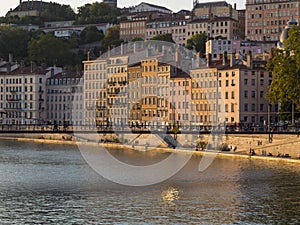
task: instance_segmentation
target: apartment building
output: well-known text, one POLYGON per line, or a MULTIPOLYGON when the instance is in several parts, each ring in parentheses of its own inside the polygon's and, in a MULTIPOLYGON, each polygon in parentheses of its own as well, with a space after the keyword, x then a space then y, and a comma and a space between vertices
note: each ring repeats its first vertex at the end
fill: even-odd
POLYGON ((164 13, 155 11, 149 11, 151 12, 147 12, 133 13, 127 16, 128 20, 126 21, 120 22, 120 39, 124 40, 125 41, 130 41, 135 38, 140 38, 144 40, 146 40, 146 26, 147 22, 151 20, 155 20, 155 19, 163 16, 167 14, 164 13))
POLYGON ((129 125, 134 126, 140 126, 140 124, 142 120, 142 71, 141 62, 139 62, 128 66, 128 83, 129 81, 128 88, 128 99, 129 121, 129 125))
POLYGON ((35 125, 40 124, 44 124, 46 116, 45 105, 45 91, 46 77, 44 68, 32 66, 30 67, 25 67, 24 64, 20 65, 11 61, 7 62, 3 61, 0 62, 0 81, 1 85, 0 90, 0 119, 3 124, 31 124, 35 125))
POLYGON ((106 59, 98 59, 96 60, 88 60, 83 62, 84 66, 84 85, 83 92, 84 112, 83 110, 84 117, 84 121, 82 121, 84 125, 94 125, 98 123, 96 115, 100 114, 100 110, 106 110, 106 88, 108 75, 107 67, 107 63, 106 59))
POLYGON ((158 96, 157 94, 158 78, 157 74, 158 70, 158 60, 155 58, 149 58, 141 61, 142 71, 142 119, 143 123, 148 125, 152 125, 158 121, 153 121, 153 119, 157 118, 157 108, 158 96))
POLYGON ((244 9, 240 10, 237 10, 238 14, 238 35, 242 41, 243 40, 245 39, 245 31, 246 15, 246 10, 244 9))
MULTIPOLYGON (((265 125, 268 121, 268 111, 269 103, 266 99, 265 96, 272 81, 272 73, 265 69, 266 61, 254 60, 249 52, 246 60, 239 60, 235 58, 234 54, 223 54, 222 60, 212 63, 209 55, 208 60, 208 67, 191 69, 191 75, 193 79, 192 90, 192 97, 195 107, 192 113, 192 123, 205 126, 212 124, 258 124, 265 125)), ((278 105, 270 106, 270 122, 278 122, 278 105)))
POLYGON ((169 9, 165 7, 152 4, 143 2, 138 5, 130 8, 129 7, 129 11, 130 13, 147 12, 155 11, 158 12, 165 13, 169 14, 173 12, 169 9))
POLYGON ((107 84, 106 88, 107 92, 107 119, 109 125, 118 126, 128 124, 128 105, 127 107, 128 101, 128 76, 127 74, 128 70, 129 56, 120 54, 122 55, 111 56, 107 60, 107 84))
POLYGON ((172 76, 171 76, 169 84, 169 92, 170 90, 169 100, 170 104, 169 105, 169 120, 170 124, 182 126, 188 125, 188 126, 192 124, 190 123, 191 117, 191 111, 193 103, 192 104, 191 93, 191 77, 186 73, 178 69, 177 70, 172 76))
POLYGON ((253 0, 246 0, 246 38, 251 40, 264 41, 279 41, 280 35, 289 20, 292 18, 299 20, 300 6, 300 2, 295 0, 288 1, 274 0, 259 1, 253 0))
POLYGON ((199 3, 199 1, 197 0, 195 1, 194 2, 194 6, 192 12, 193 18, 195 19, 199 18, 204 19, 222 17, 228 17, 233 19, 238 20, 238 13, 236 9, 236 5, 235 3, 233 8, 231 4, 229 4, 225 1, 209 2, 199 3))
POLYGON ((46 91, 47 95, 46 102, 46 110, 47 114, 45 119, 52 124, 54 123, 60 125, 83 125, 83 110, 84 106, 83 101, 83 81, 82 74, 78 73, 62 72, 54 74, 54 70, 50 71, 51 75, 46 82, 46 91))
POLYGON ((169 88, 170 84, 169 84, 171 76, 172 68, 169 64, 163 63, 159 63, 158 66, 158 70, 157 77, 158 75, 157 96, 157 115, 158 125, 162 125, 163 126, 169 123, 170 118, 169 117, 169 104, 171 100, 170 97, 169 92, 169 88))
POLYGON ((176 44, 183 46, 185 46, 186 41, 185 40, 186 36, 187 22, 189 21, 189 17, 184 16, 186 15, 181 14, 175 15, 177 14, 169 14, 171 15, 166 15, 162 17, 151 20, 146 23, 146 40, 149 40, 157 35, 168 34, 172 34, 172 37, 176 44))
POLYGON ((253 42, 242 40, 223 40, 219 39, 221 40, 210 40, 206 42, 206 54, 211 54, 213 60, 221 59, 220 56, 221 55, 226 51, 228 53, 236 53, 241 56, 245 55, 247 52, 251 51, 253 56, 266 54, 271 51, 272 48, 274 48, 274 44, 270 43, 260 42, 253 42))
POLYGON ((233 19, 229 17, 218 17, 216 18, 210 18, 212 19, 207 18, 201 19, 203 18, 193 20, 189 22, 187 26, 186 37, 186 41, 192 37, 192 36, 197 34, 206 33, 207 36, 213 38, 221 37, 227 39, 234 40, 241 39, 238 35, 238 20, 233 19))

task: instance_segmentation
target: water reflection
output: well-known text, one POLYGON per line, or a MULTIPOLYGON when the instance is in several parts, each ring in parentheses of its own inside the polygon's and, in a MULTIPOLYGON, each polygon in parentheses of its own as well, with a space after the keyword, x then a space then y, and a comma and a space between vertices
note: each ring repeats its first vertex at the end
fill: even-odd
MULTIPOLYGON (((300 168, 295 164, 221 158, 217 158, 208 169, 200 173, 198 167, 201 157, 193 157, 187 165, 176 175, 162 183, 146 187, 127 187, 115 184, 100 177, 85 163, 75 146, 64 146, 28 143, 20 143, 5 141, 0 141, 0 218, 1 224, 97 224, 101 223, 110 224, 118 223, 139 224, 263 224, 297 224, 300 213, 300 168)), ((152 160, 157 161, 161 155, 152 153, 151 157, 147 159, 147 152, 130 152, 113 150, 119 159, 130 162, 137 156, 148 164, 152 160)))

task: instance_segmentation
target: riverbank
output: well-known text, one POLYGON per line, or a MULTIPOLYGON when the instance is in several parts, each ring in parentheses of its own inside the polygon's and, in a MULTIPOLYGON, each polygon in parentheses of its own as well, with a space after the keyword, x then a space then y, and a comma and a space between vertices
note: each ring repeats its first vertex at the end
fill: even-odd
POLYGON ((163 153, 171 153, 188 154, 192 154, 198 156, 218 157, 225 158, 240 158, 248 160, 262 160, 282 162, 291 163, 295 163, 300 164, 300 158, 289 158, 272 156, 254 155, 251 156, 243 152, 239 152, 207 151, 195 151, 191 148, 178 148, 174 149, 165 147, 154 147, 136 146, 128 145, 117 143, 101 143, 86 141, 82 140, 78 141, 66 138, 64 140, 60 140, 40 138, 11 137, 0 137, 1 140, 13 140, 23 142, 31 142, 53 144, 65 145, 88 146, 93 146, 98 147, 100 146, 104 148, 112 148, 110 149, 116 148, 125 150, 138 151, 147 151, 163 153))

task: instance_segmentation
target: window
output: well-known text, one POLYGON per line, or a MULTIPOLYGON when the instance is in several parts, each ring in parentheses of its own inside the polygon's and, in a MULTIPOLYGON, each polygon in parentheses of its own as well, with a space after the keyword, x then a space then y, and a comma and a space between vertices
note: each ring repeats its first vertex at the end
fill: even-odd
POLYGON ((244 105, 244 111, 247 112, 248 110, 248 104, 246 102, 244 105))
POLYGON ((264 91, 260 91, 260 98, 264 98, 264 91))
POLYGON ((234 104, 231 104, 231 112, 234 112, 234 104))
POLYGON ((244 85, 248 85, 248 79, 244 79, 244 85))
POLYGON ((254 86, 255 86, 255 79, 252 79, 251 81, 251 85, 254 86))
POLYGON ((264 80, 262 79, 260 79, 260 85, 264 85, 264 80))
POLYGON ((255 108, 255 104, 251 104, 251 111, 254 112, 256 107, 255 108))
POLYGON ((228 92, 225 92, 225 99, 228 99, 228 92))
POLYGON ((251 97, 254 98, 255 98, 255 91, 251 91, 251 97))
POLYGON ((232 99, 236 98, 235 97, 234 91, 232 91, 231 96, 232 99))
POLYGON ((263 112, 264 110, 264 104, 260 104, 260 112, 263 112))
POLYGON ((248 90, 244 91, 244 98, 248 98, 248 91, 246 91, 248 90))

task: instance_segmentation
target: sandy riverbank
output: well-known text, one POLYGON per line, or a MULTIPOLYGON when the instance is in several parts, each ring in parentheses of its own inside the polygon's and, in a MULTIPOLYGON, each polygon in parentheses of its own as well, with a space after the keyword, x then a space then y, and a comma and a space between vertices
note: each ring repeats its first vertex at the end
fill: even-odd
POLYGON ((27 142, 31 142, 44 143, 65 145, 88 146, 99 146, 106 148, 117 148, 126 150, 137 151, 146 151, 166 153, 190 154, 201 156, 206 156, 228 158, 228 157, 233 158, 240 158, 248 160, 260 160, 275 161, 282 162, 295 163, 300 164, 300 159, 269 156, 265 156, 257 155, 250 156, 246 154, 237 153, 233 152, 223 152, 201 151, 193 151, 192 149, 176 148, 176 149, 156 147, 150 147, 146 149, 144 146, 136 146, 134 150, 131 145, 125 145, 117 143, 101 143, 82 141, 58 140, 43 139, 25 138, 1 137, 0 139, 5 140, 13 140, 27 142))

